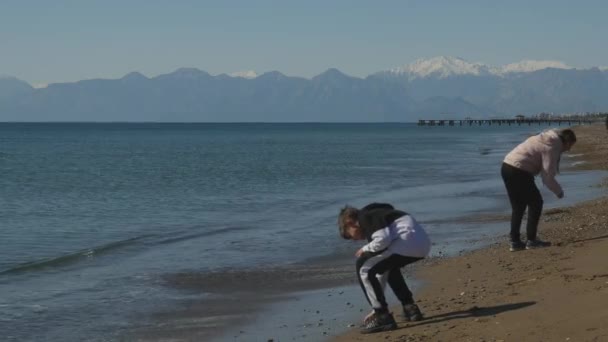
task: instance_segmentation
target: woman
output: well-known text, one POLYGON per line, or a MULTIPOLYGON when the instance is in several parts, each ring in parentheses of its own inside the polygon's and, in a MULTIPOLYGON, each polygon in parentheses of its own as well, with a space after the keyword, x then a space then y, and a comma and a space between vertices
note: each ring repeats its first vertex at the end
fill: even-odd
POLYGON ((511 227, 510 233, 511 245, 510 250, 515 251, 550 246, 550 243, 537 239, 537 229, 543 206, 543 200, 534 180, 534 176, 540 174, 543 182, 560 200, 564 195, 562 188, 555 178, 559 170, 559 162, 562 153, 570 150, 576 141, 575 133, 570 129, 562 130, 549 130, 529 138, 507 154, 503 162, 501 172, 507 191, 512 208, 511 227), (523 243, 520 238, 520 226, 526 208, 528 208, 528 216, 526 229, 527 235, 527 243, 523 243))

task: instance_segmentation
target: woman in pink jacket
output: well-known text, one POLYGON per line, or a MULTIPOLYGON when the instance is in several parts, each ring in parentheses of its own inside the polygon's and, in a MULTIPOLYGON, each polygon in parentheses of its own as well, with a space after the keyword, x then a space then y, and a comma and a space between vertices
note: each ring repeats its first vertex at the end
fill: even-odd
POLYGON ((515 251, 550 246, 550 243, 537 239, 537 229, 543 206, 543 200, 534 180, 534 176, 540 174, 544 185, 548 188, 560 199, 565 195, 555 177, 558 172, 560 158, 562 153, 570 150, 576 141, 575 133, 570 129, 563 130, 549 130, 529 138, 507 154, 503 162, 501 172, 507 191, 512 208, 511 227, 510 233, 511 245, 510 250, 515 251), (520 238, 520 228, 525 209, 528 208, 527 231, 527 243, 523 243, 520 238))

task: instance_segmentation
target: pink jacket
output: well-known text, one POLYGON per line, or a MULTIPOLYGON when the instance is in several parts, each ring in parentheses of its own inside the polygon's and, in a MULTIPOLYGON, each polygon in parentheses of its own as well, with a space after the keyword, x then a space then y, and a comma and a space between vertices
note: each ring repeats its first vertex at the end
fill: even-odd
POLYGON ((558 165, 563 146, 562 142, 556 130, 547 130, 537 135, 530 137, 505 156, 504 163, 505 163, 535 175, 541 174, 542 181, 553 193, 557 195, 562 192, 562 188, 555 178, 558 170, 558 165))

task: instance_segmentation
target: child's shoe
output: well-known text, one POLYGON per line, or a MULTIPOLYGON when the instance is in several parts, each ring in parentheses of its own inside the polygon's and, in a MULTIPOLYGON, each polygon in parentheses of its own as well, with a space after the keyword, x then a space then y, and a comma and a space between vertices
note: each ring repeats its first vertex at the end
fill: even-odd
POLYGON ((383 313, 376 313, 366 321, 364 327, 360 331, 362 334, 366 334, 379 332, 393 330, 397 328, 397 325, 392 314, 388 312, 383 313))
POLYGON ((551 246, 551 243, 549 242, 536 239, 534 240, 528 240, 525 246, 526 249, 533 249, 538 248, 547 247, 551 246))
POLYGON ((424 318, 418 306, 417 305, 412 303, 413 304, 407 304, 403 305, 403 316, 406 322, 407 321, 411 321, 413 322, 420 321, 424 318))

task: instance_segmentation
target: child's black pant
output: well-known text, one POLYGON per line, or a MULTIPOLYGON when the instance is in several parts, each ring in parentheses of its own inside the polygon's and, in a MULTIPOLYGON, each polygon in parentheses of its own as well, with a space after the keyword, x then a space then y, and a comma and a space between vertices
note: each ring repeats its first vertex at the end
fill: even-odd
POLYGON ((534 176, 530 173, 504 163, 502 163, 501 173, 509 198, 512 208, 510 237, 512 242, 520 241, 520 227, 526 207, 528 208, 528 216, 526 228, 528 240, 536 240, 537 229, 543 206, 543 199, 534 181, 534 176))
POLYGON ((357 259, 356 266, 359 282, 368 301, 373 308, 377 311, 387 310, 387 305, 384 293, 384 287, 381 281, 386 281, 402 304, 411 304, 414 302, 412 294, 405 281, 400 269, 405 266, 424 258, 402 256, 398 254, 390 254, 386 253, 365 253, 357 259), (377 275, 382 275, 380 280, 377 275))

